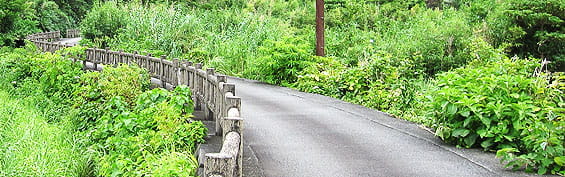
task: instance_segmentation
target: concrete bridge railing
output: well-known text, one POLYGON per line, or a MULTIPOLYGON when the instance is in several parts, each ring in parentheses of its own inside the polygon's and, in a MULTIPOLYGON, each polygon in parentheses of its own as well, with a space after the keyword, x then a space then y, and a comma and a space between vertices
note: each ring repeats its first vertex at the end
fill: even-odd
MULTIPOLYGON (((179 85, 185 85, 191 88, 195 105, 195 110, 200 110, 204 111, 206 120, 215 121, 216 127, 215 133, 222 136, 222 147, 219 153, 205 153, 204 164, 204 176, 216 176, 229 177, 242 176, 243 136, 242 138, 243 120, 241 117, 241 99, 236 96, 235 85, 227 82, 226 76, 216 73, 213 68, 203 69, 202 64, 177 59, 167 60, 165 55, 158 58, 149 55, 139 55, 138 52, 128 53, 121 51, 114 51, 107 49, 87 48, 86 55, 82 63, 86 67, 87 63, 93 63, 95 70, 99 65, 112 66, 116 66, 121 63, 128 64, 135 64, 147 70, 153 78, 161 80, 161 87, 166 88, 173 88, 179 85)), ((31 41, 44 52, 52 52, 67 47, 72 47, 72 45, 57 43, 61 36, 59 31, 54 32, 39 33, 28 36, 27 39, 31 41)), ((75 37, 79 35, 78 30, 67 30, 67 37, 75 37)))
POLYGON ((69 29, 67 30, 66 31, 66 38, 75 38, 80 37, 80 31, 77 29, 69 29))
POLYGON ((53 31, 55 32, 50 32, 38 33, 30 35, 27 36, 26 39, 32 41, 33 41, 52 42, 57 41, 61 38, 61 34, 60 31, 53 31))

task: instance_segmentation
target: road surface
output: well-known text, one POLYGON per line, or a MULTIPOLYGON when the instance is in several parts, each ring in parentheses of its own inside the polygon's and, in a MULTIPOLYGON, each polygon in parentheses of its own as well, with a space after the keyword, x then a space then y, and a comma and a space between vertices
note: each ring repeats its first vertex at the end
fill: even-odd
POLYGON ((236 83, 236 95, 242 98, 242 116, 245 122, 244 135, 245 169, 243 173, 247 176, 289 177, 297 176, 338 177, 376 176, 397 177, 405 176, 434 177, 444 176, 451 177, 478 176, 482 177, 497 176, 534 176, 524 173, 504 170, 492 153, 488 153, 478 150, 458 149, 443 143, 431 133, 415 124, 388 116, 383 113, 360 106, 351 104, 328 97, 300 92, 290 89, 238 78, 229 78, 227 82, 236 83))

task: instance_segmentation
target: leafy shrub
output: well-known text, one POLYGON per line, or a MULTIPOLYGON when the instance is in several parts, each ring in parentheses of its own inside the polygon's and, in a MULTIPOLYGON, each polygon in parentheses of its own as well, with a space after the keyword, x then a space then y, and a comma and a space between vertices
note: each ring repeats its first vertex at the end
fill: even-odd
POLYGON ((297 81, 293 86, 300 90, 314 93, 318 93, 342 99, 346 101, 393 113, 400 115, 410 107, 414 99, 414 93, 416 88, 406 76, 407 67, 411 65, 410 60, 401 60, 404 62, 393 63, 393 55, 382 51, 371 56, 369 60, 362 63, 356 67, 346 68, 338 62, 332 60, 328 58, 315 58, 317 64, 313 64, 306 68, 301 72, 297 81))
POLYGON ((105 3, 96 5, 92 9, 85 17, 81 23, 80 26, 81 33, 84 38, 93 42, 97 42, 101 43, 100 46, 107 47, 106 40, 111 38, 118 34, 119 30, 123 28, 126 23, 126 13, 119 8, 117 2, 111 1, 106 1, 105 3))
MULTIPOLYGON (((28 44, 26 48, 16 49, 2 57, 2 62, 0 67, 3 70, 2 74, 5 82, 4 85, 7 85, 11 94, 15 95, 26 96, 33 95, 35 99, 38 99, 36 107, 40 110, 54 109, 53 110, 69 109, 64 106, 70 104, 72 100, 72 94, 76 88, 78 81, 76 77, 82 73, 81 66, 64 57, 57 54, 47 53, 39 53, 33 44, 28 44)), ((53 115, 48 115, 49 120, 58 120, 60 116, 57 111, 52 111, 53 115)))
MULTIPOLYGON (((563 156, 565 151, 563 147, 564 138, 563 129, 563 89, 548 87, 546 79, 532 76, 534 69, 538 65, 530 60, 506 59, 484 62, 476 61, 465 67, 446 72, 438 75, 437 82, 439 88, 428 93, 430 102, 426 112, 430 113, 432 126, 439 137, 450 143, 465 147, 481 147, 488 150, 500 150, 499 153, 510 152, 519 152, 526 154, 508 164, 513 166, 526 167, 529 171, 536 167, 541 175, 549 171, 557 173, 564 168, 553 159, 563 156)), ((506 158, 502 160, 508 160, 514 158, 506 158)))
POLYGON ((181 85, 171 92, 161 89, 143 92, 149 87, 149 78, 146 71, 135 66, 120 65, 116 68, 107 67, 101 72, 83 72, 80 64, 74 63, 68 58, 63 57, 57 53, 75 57, 84 51, 79 47, 51 53, 40 53, 31 43, 26 48, 10 50, 3 48, 0 54, 0 85, 15 95, 32 101, 43 110, 54 112, 56 119, 51 119, 74 131, 72 138, 82 150, 84 157, 94 165, 81 164, 85 169, 79 173, 85 176, 91 176, 93 172, 99 176, 121 175, 126 176, 179 175, 184 176, 195 176, 198 165, 193 155, 197 143, 203 143, 207 130, 202 122, 192 120, 193 105, 190 88, 181 85), (70 111, 71 105, 74 110, 70 111))
MULTIPOLYGON (((562 73, 556 73, 553 77, 543 76, 552 80, 543 93, 546 98, 540 102, 546 109, 541 110, 541 116, 540 120, 536 120, 531 126, 527 127, 528 131, 521 134, 526 136, 521 139, 524 145, 522 148, 506 148, 502 149, 497 152, 497 157, 502 157, 501 162, 507 162, 506 166, 515 169, 524 168, 530 172, 536 169, 538 174, 543 174, 547 173, 565 175, 565 150, 564 137, 565 121, 564 117, 565 111, 565 103, 563 94, 565 90, 565 78, 562 73)), ((545 82, 542 86, 546 84, 545 82)))
POLYGON ((269 83, 274 84, 288 85, 297 81, 300 72, 305 68, 313 64, 313 59, 309 52, 312 48, 307 43, 300 41, 303 39, 297 38, 288 38, 281 41, 267 41, 266 45, 259 48, 260 51, 263 56, 257 61, 255 73, 248 75, 252 75, 256 74, 256 78, 269 83))
POLYGON ((80 75, 80 85, 74 94, 75 106, 74 118, 73 122, 76 130, 88 138, 87 144, 95 160, 96 173, 101 176, 121 175, 125 176, 177 174, 183 176, 194 176, 198 164, 192 155, 197 143, 203 143, 203 137, 207 135, 205 125, 191 120, 193 105, 190 89, 184 86, 179 86, 172 92, 161 89, 157 89, 146 91, 149 86, 149 77, 145 70, 135 66, 121 65, 115 68, 107 67, 101 72, 90 72, 80 75))
POLYGON ((139 67, 128 65, 122 64, 116 68, 112 67, 106 67, 102 73, 98 82, 100 85, 101 92, 103 96, 107 98, 111 98, 116 96, 120 96, 124 98, 126 102, 132 104, 134 101, 135 97, 145 90, 149 89, 150 83, 150 78, 145 69, 139 67))
POLYGON ((100 119, 96 120, 96 125, 92 132, 93 143, 91 147, 97 150, 101 155, 98 168, 98 174, 102 176, 117 175, 123 175, 127 176, 134 175, 178 174, 194 176, 198 165, 193 156, 189 155, 196 149, 196 143, 203 143, 203 137, 207 135, 205 125, 198 121, 194 122, 190 118, 193 106, 189 89, 184 86, 179 86, 172 93, 162 89, 156 89, 143 93, 137 97, 136 105, 132 107, 119 96, 113 97, 104 105, 107 111, 100 119), (173 155, 179 156, 174 159, 173 155))
POLYGON ((75 113, 75 125, 78 130, 84 130, 93 126, 94 122, 105 113, 103 105, 104 103, 114 97, 119 96, 124 99, 124 101, 130 105, 134 104, 137 96, 149 88, 150 82, 148 73, 143 69, 135 66, 125 65, 121 65, 115 68, 106 66, 102 72, 90 72, 80 75, 80 87, 78 87, 76 92, 73 92, 74 106, 77 110, 75 113))
POLYGON ((342 93, 339 89, 340 86, 338 80, 341 78, 339 77, 346 68, 337 59, 329 57, 314 57, 314 64, 309 65, 300 72, 297 81, 291 86, 305 92, 321 94, 334 97, 338 97, 342 93))

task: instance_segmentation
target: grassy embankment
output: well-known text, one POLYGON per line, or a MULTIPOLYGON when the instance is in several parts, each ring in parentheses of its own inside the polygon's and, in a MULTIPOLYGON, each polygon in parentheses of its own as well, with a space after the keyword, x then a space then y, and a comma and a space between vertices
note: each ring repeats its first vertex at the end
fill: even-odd
POLYGON ((37 110, 23 101, 13 97, 4 90, 0 90, 0 176, 81 176, 89 170, 87 157, 82 155, 83 149, 78 141, 80 138, 73 134, 68 125, 57 123, 50 123, 43 115, 42 110, 37 110))
POLYGON ((76 47, 65 49, 54 54, 40 52, 30 43, 23 48, 14 49, 10 48, 0 49, 0 132, 0 175, 11 176, 173 176, 195 176, 198 165, 193 155, 197 143, 202 143, 207 130, 201 122, 191 120, 193 108, 190 89, 186 87, 178 87, 173 91, 158 89, 149 90, 149 77, 147 71, 135 66, 120 65, 116 68, 108 67, 102 72, 89 72, 83 71, 80 64, 74 63, 67 57, 84 56, 84 48, 76 47))

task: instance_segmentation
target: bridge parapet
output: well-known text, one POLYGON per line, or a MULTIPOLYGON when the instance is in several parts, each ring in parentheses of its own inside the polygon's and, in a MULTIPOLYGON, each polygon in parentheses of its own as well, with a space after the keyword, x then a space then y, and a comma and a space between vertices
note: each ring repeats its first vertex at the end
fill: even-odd
MULTIPOLYGON (((213 68, 207 68, 204 70, 201 63, 196 63, 177 59, 167 60, 166 55, 159 58, 154 57, 150 54, 146 55, 139 55, 139 52, 128 53, 121 51, 113 51, 108 48, 103 49, 93 48, 88 48, 85 52, 85 59, 81 62, 86 68, 87 62, 92 63, 96 71, 98 65, 111 66, 116 66, 120 64, 135 64, 140 67, 145 68, 153 78, 160 79, 162 88, 173 88, 179 85, 186 85, 192 90, 195 109, 204 111, 206 120, 215 121, 216 127, 215 134, 222 137, 222 147, 219 153, 206 153, 204 160, 204 170, 202 175, 207 176, 238 177, 242 177, 243 141, 242 131, 243 129, 243 120, 241 117, 241 99, 235 95, 235 85, 227 82, 226 76, 216 73, 213 68)), ((55 32, 40 33, 29 35, 26 39, 31 41, 40 49, 45 52, 52 52, 67 47, 72 47, 72 45, 57 43, 61 36, 59 31, 55 32)), ((77 37, 79 34, 78 30, 67 30, 67 37, 77 37)))
POLYGON ((67 29, 66 32, 66 38, 75 38, 80 37, 80 30, 76 29, 67 29))
POLYGON ((60 31, 56 31, 52 32, 49 32, 37 33, 30 35, 29 35, 25 38, 31 41, 38 41, 49 42, 53 42, 57 41, 61 38, 61 34, 60 31))

